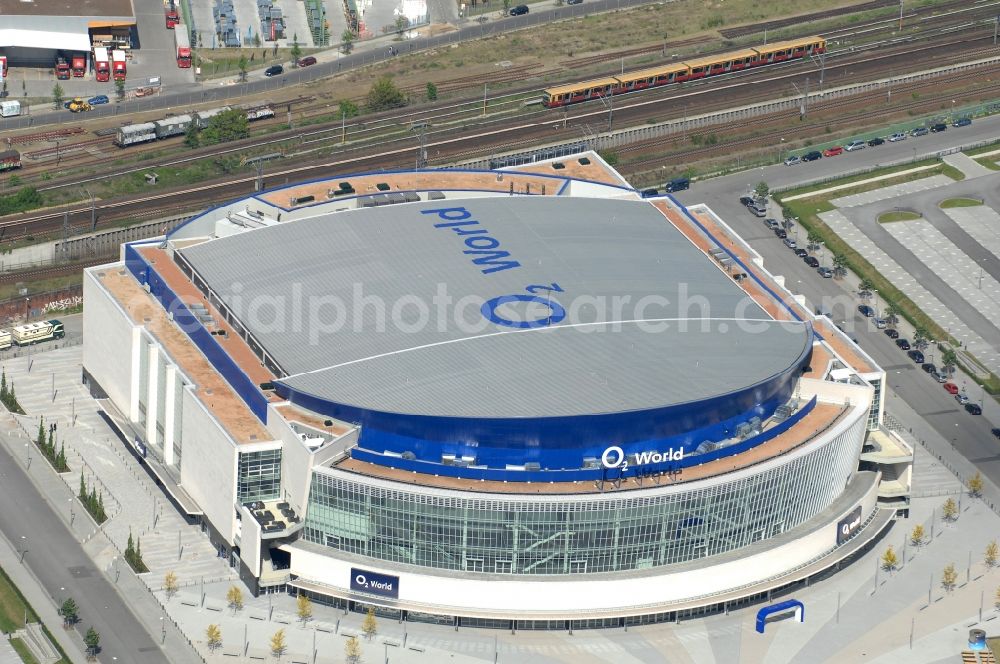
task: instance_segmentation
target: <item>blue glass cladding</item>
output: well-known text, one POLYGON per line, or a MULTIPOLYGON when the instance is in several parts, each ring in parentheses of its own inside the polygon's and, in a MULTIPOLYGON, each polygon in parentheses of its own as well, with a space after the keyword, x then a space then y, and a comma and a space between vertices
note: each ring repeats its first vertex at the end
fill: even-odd
POLYGON ((174 321, 201 351, 217 371, 221 374, 259 420, 266 423, 267 413, 267 399, 259 389, 231 358, 196 317, 141 255, 132 244, 127 244, 125 254, 126 269, 142 284, 147 284, 151 295, 159 301, 166 311, 173 313, 174 321))
POLYGON ((278 394, 303 408, 362 426, 359 448, 376 452, 377 463, 391 463, 381 452, 413 453, 418 461, 433 463, 438 469, 443 454, 475 457, 475 464, 493 468, 535 462, 545 469, 579 469, 584 457, 598 457, 610 445, 619 445, 628 453, 657 449, 682 448, 688 453, 706 440, 717 441, 732 437, 735 426, 754 416, 765 418, 790 398, 800 371, 811 359, 811 343, 807 343, 800 358, 783 372, 744 389, 698 402, 647 410, 569 417, 479 419, 387 413, 329 401, 313 395, 293 390, 279 381, 275 383, 278 394))

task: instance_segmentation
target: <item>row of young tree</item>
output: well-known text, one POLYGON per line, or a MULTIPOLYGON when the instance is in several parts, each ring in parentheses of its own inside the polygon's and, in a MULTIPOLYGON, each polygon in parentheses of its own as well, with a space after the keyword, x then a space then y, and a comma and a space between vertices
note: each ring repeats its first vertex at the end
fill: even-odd
POLYGON ((103 502, 103 493, 97 491, 95 487, 88 484, 83 472, 81 470, 78 498, 85 508, 95 521, 99 525, 108 519, 103 502))
MULTIPOLYGON (((60 606, 57 613, 62 617, 64 629, 71 629, 79 620, 79 607, 73 598, 69 596, 60 606)), ((91 625, 84 636, 84 644, 86 648, 86 654, 88 661, 94 661, 100 651, 100 635, 91 625)))
POLYGON ((56 449, 55 433, 56 427, 54 423, 49 426, 47 436, 43 417, 40 417, 38 432, 34 442, 44 456, 58 473, 64 473, 70 471, 66 459, 64 444, 60 444, 56 449))
POLYGON ((16 397, 13 381, 8 382, 6 378, 5 370, 0 370, 0 401, 8 411, 17 414, 25 414, 16 397))
POLYGON ((141 549, 141 542, 138 537, 134 542, 131 531, 130 531, 126 549, 124 553, 124 558, 136 574, 144 573, 149 571, 142 558, 141 549))

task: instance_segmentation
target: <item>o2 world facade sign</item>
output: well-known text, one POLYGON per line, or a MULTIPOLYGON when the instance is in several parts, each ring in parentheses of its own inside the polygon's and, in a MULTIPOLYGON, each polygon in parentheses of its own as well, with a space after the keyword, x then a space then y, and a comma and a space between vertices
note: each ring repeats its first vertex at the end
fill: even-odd
POLYGON ((647 465, 673 461, 681 461, 684 457, 684 449, 672 447, 662 451, 646 451, 635 453, 629 457, 620 446, 610 446, 604 450, 601 456, 601 463, 604 468, 625 470, 632 466, 641 467, 647 465))

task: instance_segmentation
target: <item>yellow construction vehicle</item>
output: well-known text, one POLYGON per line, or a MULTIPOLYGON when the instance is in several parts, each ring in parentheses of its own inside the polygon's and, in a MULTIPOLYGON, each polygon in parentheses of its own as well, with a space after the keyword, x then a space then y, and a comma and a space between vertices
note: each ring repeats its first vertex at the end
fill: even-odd
POLYGON ((76 98, 70 102, 69 101, 68 107, 70 111, 76 113, 81 112, 88 111, 92 110, 92 106, 85 100, 81 98, 76 98))

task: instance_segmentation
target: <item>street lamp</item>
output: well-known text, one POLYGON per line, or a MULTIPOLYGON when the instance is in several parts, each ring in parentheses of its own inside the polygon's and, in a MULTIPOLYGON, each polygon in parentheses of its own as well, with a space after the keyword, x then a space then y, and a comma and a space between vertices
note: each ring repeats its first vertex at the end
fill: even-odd
POLYGON ((25 555, 27 552, 27 545, 26 538, 23 534, 21 537, 22 542, 21 545, 21 549, 19 559, 20 564, 23 564, 25 555))

